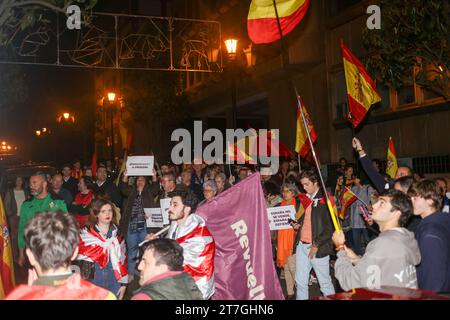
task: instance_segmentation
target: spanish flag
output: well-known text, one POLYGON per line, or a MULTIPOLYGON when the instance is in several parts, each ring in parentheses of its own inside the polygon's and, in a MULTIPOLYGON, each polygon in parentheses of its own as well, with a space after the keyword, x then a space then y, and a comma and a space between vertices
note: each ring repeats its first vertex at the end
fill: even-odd
POLYGON ((9 234, 7 225, 6 216, 1 197, 0 198, 0 299, 2 299, 7 295, 14 289, 15 285, 14 268, 12 254, 12 247, 10 234, 9 234))
POLYGON ((386 172, 391 178, 395 178, 398 168, 396 153, 392 137, 389 137, 388 145, 387 158, 387 165, 386 172))
POLYGON ((339 213, 339 217, 340 219, 344 219, 345 218, 345 214, 348 208, 353 202, 357 200, 357 196, 347 187, 345 187, 341 194, 340 201, 340 205, 341 205, 339 213))
MULTIPOLYGON (((270 43, 280 39, 280 34, 277 22, 277 18, 272 0, 252 0, 249 11, 247 23, 248 34, 250 38, 255 44, 270 43)), ((276 7, 281 27, 282 35, 284 36, 291 32, 296 26, 305 16, 309 7, 309 0, 276 0, 276 7)))
POLYGON ((303 216, 307 208, 311 205, 312 201, 305 193, 299 193, 298 196, 298 198, 300 202, 299 209, 298 209, 295 217, 297 221, 303 216))
POLYGON ((381 97, 377 89, 374 81, 358 58, 352 54, 348 48, 344 44, 342 39, 341 42, 341 46, 346 82, 349 107, 351 113, 349 116, 349 120, 355 129, 363 119, 368 111, 371 105, 381 101, 381 97))
MULTIPOLYGON (((306 131, 304 125, 300 110, 301 109, 297 108, 297 121, 296 142, 295 151, 300 154, 301 158, 306 158, 311 147, 309 143, 306 131)), ((310 117, 300 97, 299 99, 307 125, 309 132, 311 137, 312 143, 315 143, 317 136, 310 117)))

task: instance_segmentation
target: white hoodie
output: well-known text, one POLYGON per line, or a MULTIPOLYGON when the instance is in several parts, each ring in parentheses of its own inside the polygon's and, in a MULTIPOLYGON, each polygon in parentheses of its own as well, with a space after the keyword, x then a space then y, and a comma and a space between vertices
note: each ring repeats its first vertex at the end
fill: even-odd
POLYGON ((418 245, 413 233, 404 228, 395 228, 383 232, 375 239, 370 242, 367 247, 364 255, 354 267, 344 250, 338 252, 338 258, 335 264, 335 275, 343 289, 347 291, 353 288, 361 288, 378 289, 382 286, 391 286, 417 289, 417 279, 415 266, 420 263, 420 253, 418 245))

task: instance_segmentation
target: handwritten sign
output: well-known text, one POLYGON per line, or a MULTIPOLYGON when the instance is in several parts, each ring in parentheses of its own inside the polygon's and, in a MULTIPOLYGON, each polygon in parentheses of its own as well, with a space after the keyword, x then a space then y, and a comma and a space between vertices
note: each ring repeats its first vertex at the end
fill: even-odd
POLYGON ((131 156, 127 158, 126 167, 126 175, 129 176, 153 176, 154 158, 153 156, 131 156))
POLYGON ((295 207, 291 205, 287 206, 284 206, 268 208, 267 210, 270 230, 279 230, 288 229, 292 228, 288 220, 291 219, 295 220, 295 213, 296 215, 295 207))
POLYGON ((164 221, 161 209, 159 208, 144 208, 144 210, 146 217, 146 224, 148 228, 162 228, 164 225, 164 221))

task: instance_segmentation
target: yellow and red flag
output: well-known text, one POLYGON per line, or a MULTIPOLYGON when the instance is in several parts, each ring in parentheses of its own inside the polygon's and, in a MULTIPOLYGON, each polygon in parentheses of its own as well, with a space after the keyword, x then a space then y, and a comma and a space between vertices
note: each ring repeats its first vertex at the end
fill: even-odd
POLYGON ((8 230, 5 211, 3 206, 3 202, 0 196, 0 299, 2 299, 7 295, 13 290, 15 286, 14 267, 12 253, 12 249, 11 238, 8 230))
MULTIPOLYGON (((300 154, 301 158, 306 158, 311 147, 309 143, 307 135, 299 108, 297 108, 297 123, 296 138, 296 142, 295 151, 300 154)), ((300 97, 299 99, 307 125, 309 132, 311 137, 312 143, 315 143, 317 136, 310 117, 300 97)))
MULTIPOLYGON (((272 0, 252 0, 249 11, 247 23, 248 35, 253 42, 257 44, 273 42, 280 39, 280 34, 277 22, 277 18, 272 0)), ((309 7, 310 0, 276 0, 276 4, 279 20, 281 27, 283 37, 293 30, 296 26, 305 16, 309 7)))
POLYGON ((387 158, 387 165, 386 172, 391 178, 395 178, 398 168, 396 153, 392 137, 389 137, 388 145, 387 158))
POLYGON ((374 81, 358 58, 351 53, 341 39, 341 48, 342 52, 348 99, 349 107, 351 113, 349 116, 349 120, 356 129, 367 113, 371 105, 381 101, 381 96, 377 89, 374 81))
POLYGON ((353 202, 357 200, 357 196, 347 187, 345 187, 342 192, 340 198, 340 205, 341 205, 339 213, 339 217, 340 219, 344 219, 345 218, 345 214, 348 208, 353 202))

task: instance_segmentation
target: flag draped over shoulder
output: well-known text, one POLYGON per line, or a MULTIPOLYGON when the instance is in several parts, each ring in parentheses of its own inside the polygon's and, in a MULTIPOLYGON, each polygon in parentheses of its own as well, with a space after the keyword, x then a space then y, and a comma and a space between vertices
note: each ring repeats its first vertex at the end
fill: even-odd
POLYGON ((340 205, 341 205, 339 213, 339 217, 340 219, 344 219, 345 218, 345 214, 347 210, 352 203, 357 200, 356 196, 348 187, 344 187, 343 191, 341 192, 340 201, 340 205))
MULTIPOLYGON (((311 147, 309 143, 306 131, 304 125, 300 110, 301 109, 297 108, 297 123, 296 138, 296 142, 295 151, 300 154, 301 158, 306 158, 311 147)), ((309 132, 311 137, 312 143, 315 143, 317 136, 310 117, 300 97, 299 99, 307 125, 309 132)))
POLYGON ((273 261, 271 240, 266 205, 260 181, 260 173, 255 173, 217 196, 197 209, 196 213, 205 219, 206 225, 214 239, 216 244, 216 252, 214 262, 214 275, 216 291, 212 299, 219 300, 280 300, 285 299, 276 273, 273 261))
POLYGON ((341 39, 341 47, 346 83, 349 107, 351 114, 349 120, 355 128, 358 126, 365 116, 371 105, 381 101, 381 97, 377 89, 374 81, 358 58, 351 53, 341 39))
POLYGON ((392 137, 389 137, 387 155, 387 165, 386 172, 391 178, 395 178, 398 168, 396 153, 392 137))
MULTIPOLYGON (((249 11, 247 23, 248 34, 251 40, 256 44, 273 42, 280 39, 280 36, 273 0, 252 0, 249 11)), ((277 10, 283 36, 284 36, 291 32, 296 26, 305 16, 309 7, 309 0, 276 0, 277 10)))
POLYGON ((12 247, 11 240, 7 225, 6 215, 1 197, 0 198, 0 299, 2 299, 13 290, 15 286, 14 267, 12 253, 12 247))

